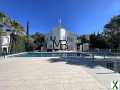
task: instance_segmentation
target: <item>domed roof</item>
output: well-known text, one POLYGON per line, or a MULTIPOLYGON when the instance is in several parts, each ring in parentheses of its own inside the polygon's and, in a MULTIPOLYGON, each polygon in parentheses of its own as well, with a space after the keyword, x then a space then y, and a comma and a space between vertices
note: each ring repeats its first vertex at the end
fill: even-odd
POLYGON ((57 25, 57 26, 52 29, 54 30, 68 30, 66 28, 61 25, 57 25))
POLYGON ((62 23, 62 20, 60 16, 58 20, 58 25, 57 25, 52 29, 55 30, 67 30, 62 23))

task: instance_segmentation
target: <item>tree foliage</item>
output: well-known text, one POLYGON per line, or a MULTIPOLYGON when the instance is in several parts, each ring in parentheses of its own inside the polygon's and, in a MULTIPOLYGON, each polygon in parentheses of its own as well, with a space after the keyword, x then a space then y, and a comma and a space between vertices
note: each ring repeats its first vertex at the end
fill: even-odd
MULTIPOLYGON (((24 45, 25 43, 25 38, 24 40, 25 36, 21 34, 25 33, 25 30, 22 25, 15 20, 13 20, 8 16, 5 14, 1 12, 0 13, 0 24, 4 26, 9 26, 11 29, 10 36, 10 40, 9 49, 10 53, 14 53, 24 51, 25 49, 24 45)), ((7 33, 6 31, 1 32, 1 31, 0 29, 0 34, 4 33, 2 32, 7 33)))
POLYGON ((105 30, 106 38, 107 43, 109 48, 116 49, 118 49, 119 48, 120 50, 120 15, 117 16, 114 16, 110 21, 109 23, 104 26, 105 30))
POLYGON ((99 34, 94 34, 96 33, 90 35, 90 47, 93 48, 106 49, 107 47, 108 49, 106 40, 103 35, 98 33, 99 34))
POLYGON ((33 38, 35 46, 37 47, 34 47, 38 50, 40 50, 43 45, 44 47, 45 41, 45 36, 41 33, 37 32, 31 36, 33 38))

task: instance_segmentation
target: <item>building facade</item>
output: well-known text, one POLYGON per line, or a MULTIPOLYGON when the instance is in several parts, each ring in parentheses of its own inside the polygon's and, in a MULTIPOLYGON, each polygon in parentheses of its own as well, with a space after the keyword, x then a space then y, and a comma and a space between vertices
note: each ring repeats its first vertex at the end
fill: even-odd
POLYGON ((69 31, 61 25, 56 26, 58 27, 52 28, 54 29, 50 31, 46 36, 47 50, 54 51, 52 50, 58 51, 56 50, 69 51, 75 51, 77 48, 76 44, 77 40, 77 35, 76 35, 73 33, 69 31))
POLYGON ((9 51, 10 37, 11 29, 8 25, 0 24, 0 29, 2 32, 0 36, 0 53, 1 55, 4 50, 7 54, 9 51))

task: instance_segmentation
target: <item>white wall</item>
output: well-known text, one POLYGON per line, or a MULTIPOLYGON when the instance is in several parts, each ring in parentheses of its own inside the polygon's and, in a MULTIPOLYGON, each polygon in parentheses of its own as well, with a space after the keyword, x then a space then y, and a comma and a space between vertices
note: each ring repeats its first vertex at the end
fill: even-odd
POLYGON ((81 43, 80 47, 80 51, 84 51, 84 52, 89 50, 89 43, 85 43, 82 45, 81 43))
MULTIPOLYGON (((56 27, 54 30, 50 32, 46 35, 47 47, 47 48, 52 49, 53 49, 52 45, 53 47, 53 43, 50 39, 51 35, 52 36, 52 40, 54 40, 56 36, 56 40, 59 41, 60 39, 60 32, 56 27)), ((59 47, 55 47, 58 48, 59 50, 59 47)))
POLYGON ((7 53, 8 52, 10 41, 10 35, 5 35, 7 36, 1 36, 1 47, 2 51, 1 49, 2 52, 4 47, 5 48, 7 49, 7 53))
MULTIPOLYGON (((68 41, 68 45, 69 49, 67 50, 76 50, 77 46, 76 47, 77 36, 74 34, 68 31, 64 28, 60 27, 61 28, 57 27, 59 28, 55 28, 50 32, 46 35, 47 47, 48 49, 52 49, 53 47, 52 48, 53 44, 50 39, 50 36, 52 36, 53 40, 55 36, 56 37, 56 41, 63 40, 64 40, 68 41)), ((60 49, 60 44, 59 47, 55 47, 56 49, 60 49)), ((63 44, 66 42, 64 41, 61 43, 63 44)), ((65 48, 64 46, 63 48, 65 48)))

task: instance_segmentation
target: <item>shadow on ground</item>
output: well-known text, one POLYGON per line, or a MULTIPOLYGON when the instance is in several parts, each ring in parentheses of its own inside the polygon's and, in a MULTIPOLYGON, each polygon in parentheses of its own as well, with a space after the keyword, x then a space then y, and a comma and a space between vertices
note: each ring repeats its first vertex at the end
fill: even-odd
MULTIPOLYGON (((67 64, 74 65, 81 65, 92 69, 99 65, 100 66, 102 66, 109 69, 113 70, 113 66, 111 61, 102 61, 102 59, 97 61, 97 60, 96 58, 93 62, 93 59, 89 58, 81 57, 78 58, 74 57, 62 57, 58 58, 53 58, 49 59, 50 64, 51 63, 64 62, 67 64), (109 66, 109 64, 110 64, 110 65, 109 66)), ((119 72, 119 71, 118 70, 118 72, 119 72)))

